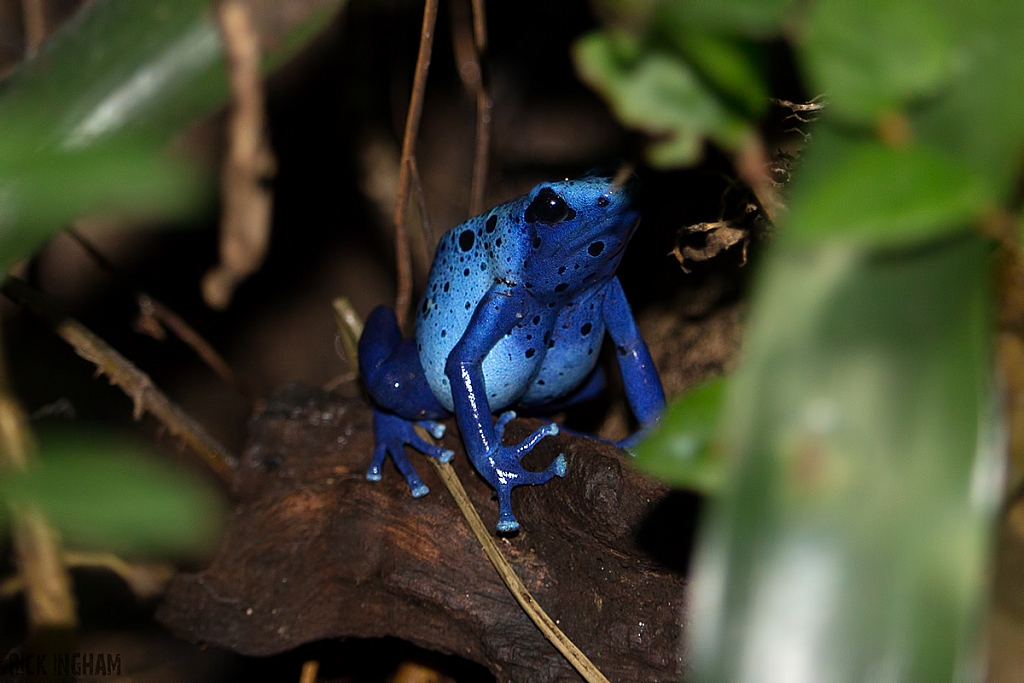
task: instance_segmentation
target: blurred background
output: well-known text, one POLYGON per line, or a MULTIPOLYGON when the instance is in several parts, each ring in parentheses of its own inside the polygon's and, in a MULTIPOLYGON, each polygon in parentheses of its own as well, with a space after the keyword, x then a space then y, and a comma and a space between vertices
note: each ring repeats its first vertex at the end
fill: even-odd
MULTIPOLYGON (((517 196, 541 181, 577 175, 595 166, 635 165, 642 182, 642 223, 618 272, 674 407, 636 462, 685 491, 674 494, 674 536, 657 561, 694 579, 689 642, 696 679, 807 683, 823 680, 1019 680, 1024 677, 1024 514, 1018 490, 1024 466, 1024 263, 1020 249, 1024 25, 1016 3, 986 0, 970 8, 932 0, 879 3, 712 2, 526 1, 487 4, 486 78, 494 105, 484 207, 517 196)), ((244 450, 247 420, 275 389, 290 381, 321 387, 352 370, 337 349, 333 299, 347 296, 360 316, 397 296, 393 213, 424 4, 405 0, 251 0, 271 69, 265 85, 267 126, 277 171, 259 179, 272 190, 272 230, 265 260, 220 311, 204 304, 200 282, 217 261, 221 206, 216 179, 230 146, 227 87, 208 7, 197 0, 135 4, 105 0, 0 0, 0 261, 130 359, 233 454, 244 450), (133 59, 163 38, 94 32, 86 7, 102 8, 112 27, 137 20, 165 38, 190 7, 203 26, 186 49, 169 50, 178 69, 213 55, 195 89, 169 98, 94 144, 106 162, 64 135, 82 103, 111 83, 77 76, 124 53, 133 59), (184 343, 139 324, 138 289, 167 304, 221 352, 246 389, 239 391, 220 379, 184 343), (180 210, 73 212, 109 176, 130 195, 149 171, 175 189, 180 210), (100 260, 65 231, 70 218, 100 260), (47 52, 47 36, 58 36, 74 49, 47 52)), ((83 651, 120 651, 145 681, 212 681, 297 677, 302 661, 318 659, 321 681, 493 680, 482 668, 390 640, 315 643, 272 659, 248 658, 173 640, 153 622, 154 600, 140 600, 107 571, 74 570, 83 651), (426 663, 433 679, 412 677, 402 662, 426 663)), ((476 110, 468 1, 441 3, 416 154, 425 210, 409 209, 414 300, 423 284, 433 239, 469 216, 476 110)), ((0 310, 9 382, 36 433, 86 427, 155 447, 182 469, 210 478, 151 418, 133 422, 131 401, 34 316, 4 298, 0 310)), ((569 415, 570 424, 618 439, 633 428, 615 373, 605 399, 569 415)), ((0 654, 26 638, 26 610, 18 599, 0 600, 0 654)), ((157 69, 120 76, 140 93, 164 76, 157 69)), ((2 576, 16 569, 7 551, 2 576)))

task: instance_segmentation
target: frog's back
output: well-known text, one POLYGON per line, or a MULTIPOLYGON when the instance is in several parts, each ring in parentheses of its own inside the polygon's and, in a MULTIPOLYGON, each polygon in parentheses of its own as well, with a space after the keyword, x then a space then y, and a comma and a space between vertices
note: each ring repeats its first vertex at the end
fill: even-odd
MULTIPOLYGON (((510 209, 522 201, 517 199, 494 208, 455 227, 442 236, 432 265, 427 287, 417 312, 416 323, 417 350, 431 390, 446 409, 453 410, 450 385, 444 370, 448 356, 465 332, 480 301, 496 282, 515 282, 525 251, 520 243, 517 212, 510 209)), ((502 339, 485 360, 484 369, 492 409, 498 410, 514 401, 522 392, 528 379, 520 380, 521 370, 507 363, 497 363, 509 339, 502 339)))

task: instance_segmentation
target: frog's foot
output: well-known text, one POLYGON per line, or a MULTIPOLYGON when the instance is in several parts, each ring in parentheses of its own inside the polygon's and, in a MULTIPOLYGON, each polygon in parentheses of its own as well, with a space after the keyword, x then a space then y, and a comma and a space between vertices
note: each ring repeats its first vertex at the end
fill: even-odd
POLYGON ((641 426, 639 430, 619 441, 614 443, 615 446, 625 451, 630 455, 636 455, 634 448, 655 431, 660 423, 660 417, 647 424, 641 426))
POLYGON ((512 532, 520 528, 511 508, 511 492, 514 487, 522 485, 537 485, 545 483, 554 477, 564 477, 566 473, 566 460, 564 454, 560 454, 546 469, 540 472, 535 472, 523 469, 520 460, 545 437, 557 434, 560 428, 554 424, 548 424, 538 429, 520 444, 513 446, 500 445, 505 427, 515 416, 514 411, 507 411, 500 416, 495 426, 495 430, 498 446, 493 453, 489 454, 487 460, 490 471, 483 473, 497 491, 499 503, 499 520, 496 527, 499 532, 512 532))
POLYGON ((453 451, 429 443, 418 435, 414 429, 416 425, 423 427, 435 438, 439 438, 444 434, 445 425, 431 421, 411 422, 395 415, 374 409, 374 425, 376 445, 371 463, 367 471, 366 478, 372 481, 379 481, 382 477, 382 466, 389 453, 395 464, 406 480, 415 499, 428 494, 430 489, 424 484, 407 458, 404 447, 408 445, 420 452, 436 458, 443 463, 450 461, 454 455, 453 451))
POLYGON ((614 442, 614 445, 632 455, 636 455, 633 451, 634 447, 647 436, 647 432, 644 430, 636 432, 625 438, 617 442, 614 442))

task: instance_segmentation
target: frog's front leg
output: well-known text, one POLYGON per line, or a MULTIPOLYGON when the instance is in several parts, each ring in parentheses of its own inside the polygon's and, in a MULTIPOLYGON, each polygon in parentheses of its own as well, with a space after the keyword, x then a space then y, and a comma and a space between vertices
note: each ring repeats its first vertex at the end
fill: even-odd
POLYGON ((510 411, 501 415, 496 425, 492 423, 491 409, 487 398, 482 363, 495 344, 523 317, 525 293, 503 284, 492 287, 479 303, 465 333, 449 354, 445 370, 450 384, 456 417, 468 455, 478 471, 497 491, 499 502, 498 532, 510 532, 519 528, 511 507, 511 492, 515 486, 543 484, 555 476, 565 476, 565 458, 562 454, 543 472, 534 472, 524 469, 519 460, 546 436, 559 433, 556 425, 545 425, 518 445, 506 446, 501 443, 505 426, 516 415, 510 411))
POLYGON ((602 312, 607 330, 613 341, 627 399, 633 413, 641 425, 641 430, 617 444, 623 448, 630 447, 639 441, 658 421, 665 408, 665 398, 662 385, 648 348, 640 334, 618 278, 613 276, 606 288, 602 312))
POLYGON ((382 477, 382 467, 388 453, 407 482, 414 497, 426 495, 429 490, 419 477, 405 454, 406 445, 446 463, 455 455, 452 451, 430 444, 415 433, 415 426, 422 426, 437 439, 443 435, 445 426, 433 420, 444 418, 448 413, 435 398, 428 385, 413 341, 402 337, 393 310, 382 306, 375 309, 367 319, 359 344, 359 358, 360 372, 373 404, 376 445, 366 478, 378 482, 382 477))

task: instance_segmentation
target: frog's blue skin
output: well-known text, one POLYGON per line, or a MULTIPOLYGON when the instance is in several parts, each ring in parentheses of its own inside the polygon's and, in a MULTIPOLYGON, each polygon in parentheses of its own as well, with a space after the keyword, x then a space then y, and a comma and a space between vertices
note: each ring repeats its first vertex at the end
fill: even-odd
POLYGON ((547 424, 518 445, 502 445, 503 430, 515 413, 507 410, 492 424, 492 413, 514 406, 533 412, 557 410, 594 396, 604 388, 604 375, 595 363, 606 331, 615 343, 627 399, 643 429, 619 445, 627 446, 657 421, 665 405, 664 392, 649 352, 640 335, 615 271, 640 218, 633 205, 635 181, 616 188, 610 178, 593 175, 574 180, 540 184, 529 193, 460 224, 441 237, 427 287, 417 312, 415 339, 403 339, 392 310, 380 306, 369 315, 359 345, 360 372, 373 401, 376 446, 366 478, 380 481, 382 464, 389 453, 417 498, 429 493, 404 454, 405 444, 447 463, 454 453, 419 438, 412 427, 417 423, 439 438, 445 429, 437 421, 454 413, 468 453, 477 471, 497 490, 499 505, 498 531, 509 532, 519 528, 509 501, 514 486, 543 483, 565 474, 566 462, 562 454, 543 472, 527 471, 519 462, 543 437, 558 433, 557 425, 547 424))

